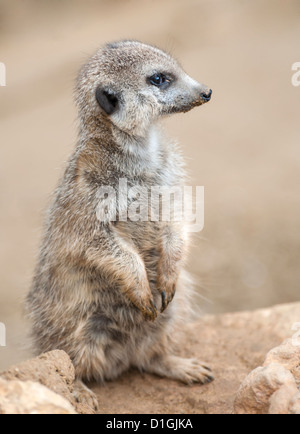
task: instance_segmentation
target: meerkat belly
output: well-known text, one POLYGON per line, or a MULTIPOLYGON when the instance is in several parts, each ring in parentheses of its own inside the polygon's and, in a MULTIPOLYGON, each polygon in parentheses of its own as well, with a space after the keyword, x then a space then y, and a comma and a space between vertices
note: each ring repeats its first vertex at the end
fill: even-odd
MULTIPOLYGON (((166 326, 172 315, 172 308, 160 316, 155 323, 145 320, 140 311, 127 300, 125 296, 120 293, 120 289, 116 286, 110 288, 105 291, 101 290, 94 293, 95 297, 93 306, 90 310, 90 314, 78 327, 74 334, 74 338, 83 343, 89 342, 102 353, 105 360, 109 360, 112 365, 106 367, 109 373, 112 367, 115 363, 119 368, 128 367, 132 364, 137 352, 152 345, 156 340, 161 331, 165 330, 166 326)), ((158 296, 153 298, 159 302, 159 294, 156 290, 158 296)))

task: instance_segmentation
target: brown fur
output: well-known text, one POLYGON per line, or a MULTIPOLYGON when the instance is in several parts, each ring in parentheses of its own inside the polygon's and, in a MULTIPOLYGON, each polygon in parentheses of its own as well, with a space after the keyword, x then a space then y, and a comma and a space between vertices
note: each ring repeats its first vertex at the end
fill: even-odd
POLYGON ((48 213, 40 257, 32 288, 27 299, 27 306, 33 325, 32 331, 37 351, 64 350, 72 357, 78 379, 103 381, 114 379, 131 366, 188 383, 197 382, 205 383, 212 380, 210 370, 199 362, 174 356, 171 343, 176 337, 176 328, 188 310, 191 287, 182 269, 187 253, 187 238, 185 225, 172 222, 111 222, 108 214, 107 221, 100 223, 96 215, 99 202, 97 194, 99 187, 109 185, 118 190, 119 179, 126 178, 129 186, 183 186, 185 178, 182 158, 176 147, 168 143, 157 130, 156 121, 162 116, 175 112, 186 111, 205 102, 200 95, 208 90, 190 78, 169 55, 153 47, 134 41, 125 41, 105 46, 94 55, 81 71, 76 85, 76 99, 79 110, 80 131, 77 146, 58 188, 48 213), (99 87, 117 95, 119 107, 116 112, 109 116, 96 100, 95 93, 99 87), (149 84, 145 79, 157 72, 169 73, 175 78, 170 88, 163 91, 149 84))

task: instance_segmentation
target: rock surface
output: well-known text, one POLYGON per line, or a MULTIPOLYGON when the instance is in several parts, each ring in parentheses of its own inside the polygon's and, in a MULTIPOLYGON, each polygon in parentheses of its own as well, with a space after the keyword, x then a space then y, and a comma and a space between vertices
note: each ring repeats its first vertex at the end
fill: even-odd
MULTIPOLYGON (((262 310, 204 317, 196 323, 186 326, 185 337, 181 345, 178 341, 178 353, 190 357, 196 357, 207 362, 214 371, 215 383, 203 386, 197 385, 189 386, 147 374, 141 374, 133 370, 125 374, 115 381, 101 386, 95 384, 90 386, 98 398, 101 413, 114 414, 143 414, 185 414, 189 413, 212 414, 246 413, 255 414, 300 414, 300 393, 298 389, 300 382, 300 349, 295 332, 295 324, 300 322, 300 302, 262 310)), ((25 412, 61 412, 93 413, 92 408, 87 404, 85 393, 74 395, 74 369, 68 356, 63 351, 54 351, 11 368, 1 375, 0 392, 0 412, 3 398, 7 409, 21 409, 25 412), (39 388, 37 383, 44 385, 43 391, 32 392, 33 388, 39 388), (57 394, 63 398, 64 404, 56 402, 57 394), (40 402, 31 397, 41 396, 40 402), (51 391, 51 396, 46 394, 45 389, 51 391), (64 406, 67 399, 71 407, 64 406), (20 398, 19 404, 17 397, 19 392, 20 398)))
MULTIPOLYGON (((270 400, 277 391, 284 390, 292 390, 296 387, 295 391, 297 392, 297 388, 292 374, 282 366, 276 363, 272 363, 266 367, 260 367, 251 372, 241 385, 235 401, 235 414, 268 414, 270 409, 270 400)), ((285 399, 285 396, 280 395, 279 400, 285 399)))
POLYGON ((236 397, 234 406, 236 414, 300 414, 300 394, 298 388, 300 384, 300 346, 297 340, 294 338, 287 340, 279 346, 271 350, 267 355, 263 365, 250 373, 248 377, 243 382, 236 397))
POLYGON ((83 414, 89 414, 94 412, 84 401, 84 396, 81 403, 80 400, 80 396, 77 400, 78 394, 74 395, 75 379, 75 373, 74 368, 69 357, 65 352, 57 350, 42 355, 34 359, 22 363, 9 369, 1 374, 2 379, 9 380, 29 381, 39 383, 55 393, 66 399, 76 410, 76 412, 83 414))
POLYGON ((298 389, 295 384, 284 384, 279 390, 274 393, 270 399, 269 414, 300 414, 300 394, 298 389))
POLYGON ((0 378, 0 414, 76 414, 74 407, 64 398, 38 383, 17 380, 9 381, 0 378))

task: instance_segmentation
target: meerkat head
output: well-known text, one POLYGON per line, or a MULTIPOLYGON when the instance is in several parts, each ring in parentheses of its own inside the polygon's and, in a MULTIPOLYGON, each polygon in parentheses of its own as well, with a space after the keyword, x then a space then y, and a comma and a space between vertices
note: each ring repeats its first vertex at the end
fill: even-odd
POLYGON ((168 54, 154 47, 135 41, 122 41, 113 44, 109 44, 97 52, 83 68, 79 76, 77 84, 77 102, 82 116, 92 118, 104 117, 120 130, 128 134, 139 136, 144 134, 152 123, 159 117, 173 113, 186 112, 197 106, 204 104, 211 99, 212 91, 206 86, 199 83, 186 74, 177 62, 168 54))

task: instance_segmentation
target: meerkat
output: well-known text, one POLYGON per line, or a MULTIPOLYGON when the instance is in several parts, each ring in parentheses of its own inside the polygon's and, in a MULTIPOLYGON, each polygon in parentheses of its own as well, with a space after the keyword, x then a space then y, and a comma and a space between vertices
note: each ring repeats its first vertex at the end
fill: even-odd
MULTIPOLYGON (((82 67, 76 84, 75 95, 79 113, 79 136, 76 148, 57 189, 47 215, 45 233, 32 288, 27 298, 27 307, 32 323, 32 333, 37 352, 59 349, 66 351, 72 359, 78 381, 98 381, 113 380, 131 367, 150 373, 188 383, 207 383, 213 380, 211 370, 203 363, 195 359, 185 359, 174 354, 172 341, 176 340, 176 329, 181 321, 189 318, 191 287, 184 270, 188 246, 188 234, 185 223, 156 221, 112 221, 115 203, 106 205, 106 217, 100 221, 96 214, 99 204, 99 187, 109 186, 118 191, 121 179, 126 179, 129 187, 139 185, 149 189, 153 186, 184 186, 185 176, 184 162, 179 151, 162 136, 157 125, 159 119, 174 113, 186 112, 209 101, 213 91, 189 77, 169 54, 155 47, 135 41, 122 41, 104 46, 82 67)), ((124 203, 117 202, 117 214, 125 211, 132 201, 129 197, 124 203)))

